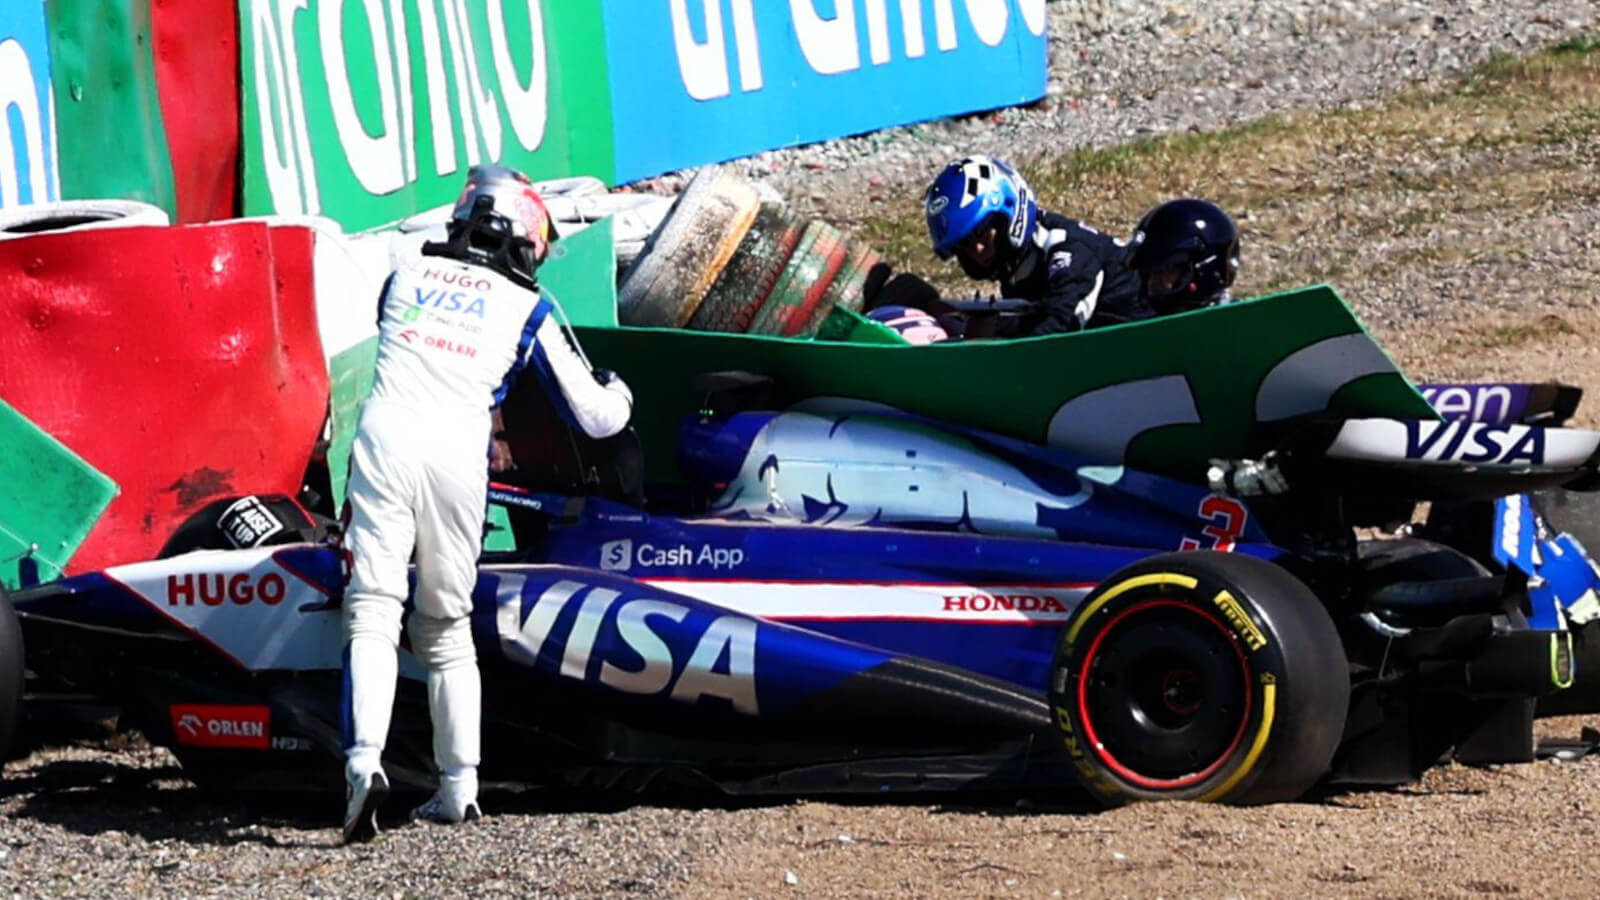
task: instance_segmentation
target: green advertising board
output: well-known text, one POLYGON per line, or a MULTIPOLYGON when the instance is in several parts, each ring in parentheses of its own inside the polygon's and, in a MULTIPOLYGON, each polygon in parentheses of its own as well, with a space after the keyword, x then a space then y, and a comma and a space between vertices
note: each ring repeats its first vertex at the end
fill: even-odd
POLYGON ((600 5, 592 0, 366 2, 239 0, 242 106, 243 214, 322 214, 354 230, 381 225, 455 199, 471 164, 498 160, 540 178, 587 174, 609 179, 613 155, 611 117, 600 5))
POLYGON ((1324 411, 1342 415, 1433 419, 1434 411, 1375 343, 1332 287, 1319 286, 1191 313, 1087 332, 1018 340, 903 346, 624 327, 595 323, 577 329, 582 344, 596 365, 618 371, 635 391, 635 418, 652 480, 677 480, 677 430, 680 417, 701 407, 692 382, 699 373, 737 369, 774 377, 785 403, 823 395, 867 401, 1077 452, 1099 461, 1189 478, 1199 477, 1209 457, 1235 458, 1260 451, 1249 443, 1254 426, 1324 411))

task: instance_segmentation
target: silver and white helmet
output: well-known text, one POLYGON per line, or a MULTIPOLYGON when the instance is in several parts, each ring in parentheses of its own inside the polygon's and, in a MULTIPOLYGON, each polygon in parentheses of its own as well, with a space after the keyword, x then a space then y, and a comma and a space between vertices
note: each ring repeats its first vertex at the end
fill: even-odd
POLYGON ((470 168, 466 186, 455 204, 449 227, 453 243, 464 240, 466 251, 474 260, 499 268, 509 268, 514 274, 530 280, 547 256, 550 244, 558 238, 551 216, 529 178, 519 171, 497 164, 484 164, 470 168))

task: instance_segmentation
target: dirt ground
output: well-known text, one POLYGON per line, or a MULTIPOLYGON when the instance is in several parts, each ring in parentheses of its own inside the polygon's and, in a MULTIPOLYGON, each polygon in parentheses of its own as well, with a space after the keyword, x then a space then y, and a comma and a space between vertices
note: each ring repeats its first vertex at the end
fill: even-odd
MULTIPOLYGON (((1548 762, 1483 769, 1451 766, 1432 771, 1420 784, 1395 790, 1334 794, 1313 801, 1247 809, 1191 804, 1146 805, 1109 811, 911 807, 851 807, 805 804, 753 814, 761 840, 748 841, 699 875, 706 897, 772 896, 792 871, 796 896, 1241 897, 1456 897, 1478 895, 1581 896, 1590 894, 1600 795, 1600 760, 1548 762)), ((1555 733, 1577 732, 1578 720, 1559 720, 1547 725, 1555 733)))

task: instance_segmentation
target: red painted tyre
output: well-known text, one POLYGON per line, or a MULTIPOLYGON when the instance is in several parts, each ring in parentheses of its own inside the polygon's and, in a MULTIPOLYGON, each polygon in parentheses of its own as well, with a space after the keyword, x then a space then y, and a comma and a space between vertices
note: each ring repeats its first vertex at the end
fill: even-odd
POLYGON ((708 166, 692 179, 624 277, 618 293, 618 311, 621 324, 651 327, 682 327, 688 324, 711 286, 751 228, 762 205, 754 185, 731 172, 708 166))
POLYGON ((1351 676, 1339 634, 1320 600, 1297 578, 1271 562, 1232 553, 1202 551, 1155 556, 1121 570, 1100 584, 1073 613, 1063 628, 1051 672, 1050 703, 1060 739, 1089 792, 1106 804, 1162 799, 1253 804, 1296 799, 1326 774, 1346 723, 1351 676))
POLYGON ((780 203, 764 204, 754 224, 732 259, 715 281, 689 323, 691 329, 742 333, 747 329, 773 289, 800 240, 805 225, 791 216, 780 203))
POLYGON ((864 303, 863 291, 867 278, 873 267, 882 261, 882 256, 864 243, 850 250, 846 260, 803 329, 799 332, 800 336, 812 336, 816 334, 822 323, 837 306, 859 311, 864 303))
POLYGON ((842 233, 818 219, 807 225, 798 245, 773 290, 748 329, 748 333, 781 336, 799 335, 807 325, 845 260, 847 248, 842 233))

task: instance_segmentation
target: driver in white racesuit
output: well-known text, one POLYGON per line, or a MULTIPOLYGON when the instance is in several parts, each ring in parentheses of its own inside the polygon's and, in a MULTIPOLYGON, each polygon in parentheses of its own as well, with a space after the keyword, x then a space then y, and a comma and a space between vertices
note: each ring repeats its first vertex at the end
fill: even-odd
POLYGON ((500 402, 517 372, 530 368, 567 421, 595 439, 620 433, 631 417, 632 395, 612 373, 593 371, 536 286, 534 274, 554 236, 548 213, 526 176, 502 166, 474 167, 449 224, 449 241, 425 245, 421 257, 394 270, 381 296, 376 379, 354 442, 349 495, 351 518, 346 538, 352 572, 343 607, 345 636, 343 725, 348 789, 344 841, 368 840, 377 833, 376 811, 390 789, 380 761, 390 722, 397 677, 397 647, 408 588, 408 566, 415 550, 416 592, 409 628, 413 652, 425 670, 440 788, 412 817, 454 823, 476 818, 481 690, 469 620, 485 515, 488 471, 509 466, 509 454, 496 429, 500 402))

